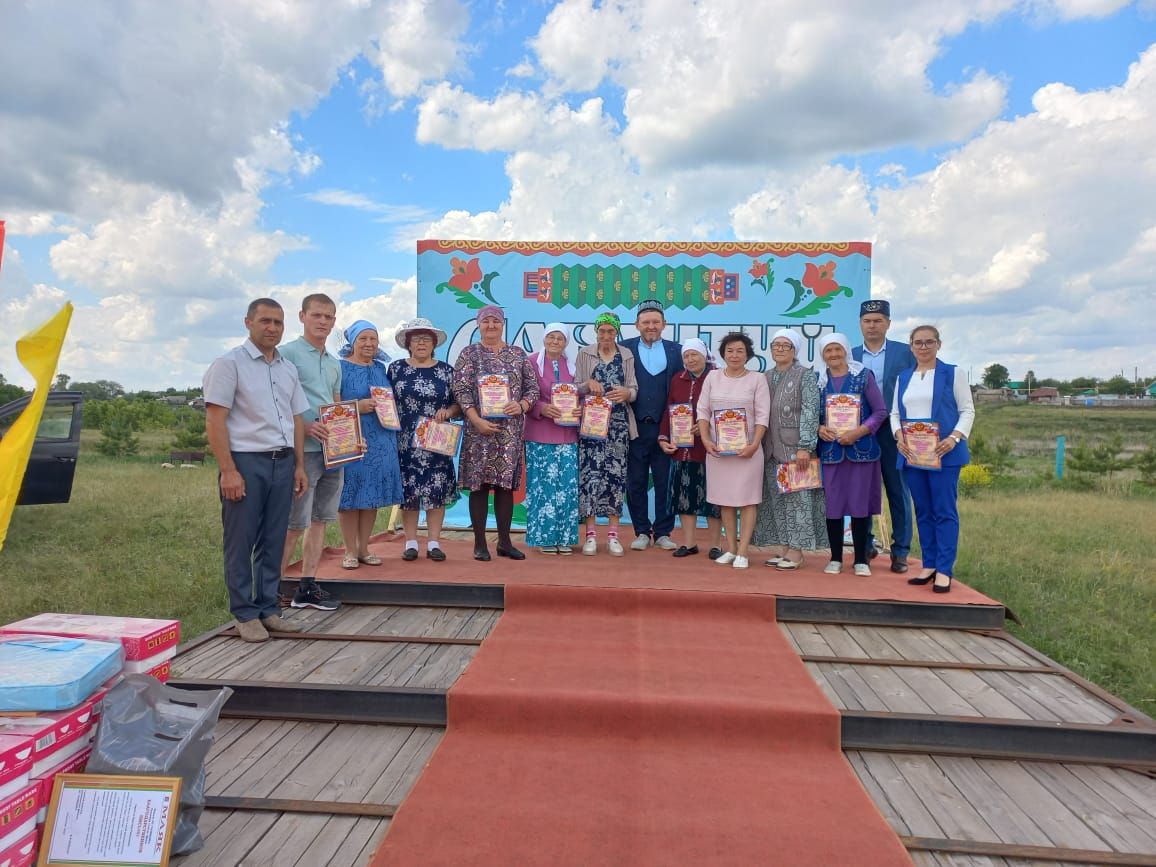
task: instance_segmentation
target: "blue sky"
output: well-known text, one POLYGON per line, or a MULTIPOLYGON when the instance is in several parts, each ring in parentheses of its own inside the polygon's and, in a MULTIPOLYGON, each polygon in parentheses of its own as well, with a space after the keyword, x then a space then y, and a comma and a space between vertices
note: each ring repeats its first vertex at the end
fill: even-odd
POLYGON ((0 24, 0 75, 36 94, 35 101, 0 93, 0 220, 8 220, 8 244, 0 284, 0 315, 14 327, 0 348, 0 373, 22 382, 12 351, 13 337, 70 298, 79 309, 61 369, 80 379, 113 378, 135 388, 195 381, 208 360, 236 337, 242 300, 267 291, 288 302, 318 288, 338 296, 341 316, 377 316, 387 328, 414 314, 415 237, 668 239, 869 240, 876 244, 874 291, 905 311, 896 328, 920 316, 948 323, 959 361, 978 368, 994 361, 1046 375, 1111 374, 1123 367, 1156 376, 1151 270, 1156 264, 1156 176, 1147 156, 1156 142, 1156 5, 1118 0, 1009 0, 985 5, 919 2, 860 11, 835 2, 706 0, 685 6, 648 0, 617 4, 379 0, 366 6, 340 3, 178 3, 163 17, 144 0, 124 0, 97 8, 48 3, 11 9, 0 24), (105 33, 99 52, 73 33, 105 33), (993 339, 987 327, 993 314, 1007 323, 993 339), (1073 315, 1093 334, 1073 337, 1073 315))

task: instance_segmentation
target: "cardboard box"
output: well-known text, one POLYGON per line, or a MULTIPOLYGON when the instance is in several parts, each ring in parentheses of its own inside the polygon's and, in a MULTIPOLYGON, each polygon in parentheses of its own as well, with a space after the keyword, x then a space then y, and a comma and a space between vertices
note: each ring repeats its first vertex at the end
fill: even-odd
POLYGON ((8 734, 0 734, 0 800, 24 789, 28 784, 31 773, 33 742, 31 738, 8 734))
POLYGON ((83 773, 93 750, 92 745, 86 745, 81 751, 48 769, 43 775, 33 778, 32 782, 39 786, 39 792, 40 806, 37 818, 37 826, 43 825, 46 820, 51 797, 54 779, 60 773, 83 773))
POLYGON ((0 851, 0 867, 30 867, 36 862, 38 836, 35 830, 5 849, 0 851))
POLYGON ((82 738, 91 739, 95 715, 95 701, 91 698, 78 706, 68 710, 16 716, 0 716, 0 734, 14 735, 33 739, 32 776, 38 776, 67 756, 60 753, 82 738))
POLYGON ((35 836, 37 814, 39 807, 39 785, 31 784, 22 790, 0 802, 0 852, 4 852, 19 843, 23 842, 30 833, 35 836))
POLYGON ((16 634, 33 633, 120 642, 125 650, 125 659, 129 661, 146 660, 178 645, 180 634, 180 623, 176 620, 169 620, 78 614, 43 613, 5 626, 0 626, 0 634, 16 634))

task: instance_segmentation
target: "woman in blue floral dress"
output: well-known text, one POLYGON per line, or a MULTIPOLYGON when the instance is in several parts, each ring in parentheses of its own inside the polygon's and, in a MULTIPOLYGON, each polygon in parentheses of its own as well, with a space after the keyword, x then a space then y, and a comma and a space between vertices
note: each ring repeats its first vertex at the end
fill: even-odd
POLYGON ((448 335, 425 318, 414 318, 395 334, 397 344, 409 352, 409 358, 391 363, 388 373, 393 385, 401 426, 398 441, 398 450, 403 489, 402 518, 406 541, 401 559, 411 562, 419 557, 417 534, 420 511, 425 509, 428 534, 426 558, 440 562, 447 558, 440 546, 440 535, 446 508, 457 498, 456 475, 452 457, 416 447, 413 442, 418 423, 423 416, 444 422, 461 414, 452 392, 453 366, 434 358, 434 350, 445 342, 448 335))
POLYGON ((390 386, 386 365, 390 359, 379 349, 378 334, 375 325, 360 319, 344 331, 346 342, 340 351, 342 372, 341 399, 357 402, 366 450, 361 460, 345 464, 344 481, 339 508, 339 521, 345 546, 342 567, 349 569, 357 568, 359 564, 381 565, 382 559, 368 550, 378 508, 402 502, 402 488, 398 458, 396 432, 385 428, 378 421, 370 390, 374 386, 390 386))

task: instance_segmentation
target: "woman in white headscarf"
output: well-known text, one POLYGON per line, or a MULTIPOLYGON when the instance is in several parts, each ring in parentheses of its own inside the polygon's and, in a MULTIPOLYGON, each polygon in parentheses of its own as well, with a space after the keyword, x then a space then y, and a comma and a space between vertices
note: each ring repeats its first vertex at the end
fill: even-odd
POLYGON ((793 463, 800 472, 807 470, 817 448, 820 401, 817 374, 800 363, 803 340, 802 335, 790 329, 782 329, 773 335, 770 347, 774 364, 765 374, 771 397, 770 423, 764 441, 765 467, 764 494, 757 513, 754 541, 758 546, 772 546, 774 553, 764 564, 786 571, 798 569, 802 564, 804 551, 816 549, 826 544, 824 496, 821 488, 779 493, 777 479, 778 464, 793 463))
POLYGON ((679 516, 684 542, 672 553, 676 559, 697 554, 699 550, 695 540, 698 517, 706 517, 711 546, 708 557, 715 561, 723 553, 720 545, 721 531, 720 509, 706 500, 706 454, 695 419, 703 381, 707 372, 714 369, 706 344, 700 338, 689 338, 682 343, 684 369, 672 377, 667 398, 667 410, 660 423, 658 442, 661 449, 672 458, 670 503, 673 511, 679 516), (689 406, 693 443, 689 446, 677 446, 671 443, 671 410, 682 411, 685 406, 689 406))
POLYGON ((889 416, 884 399, 872 372, 853 359, 848 338, 837 332, 823 336, 818 342, 818 350, 825 366, 820 368, 819 383, 821 394, 818 455, 823 467, 827 532, 831 553, 830 561, 823 571, 829 574, 842 572, 844 517, 850 516, 854 551, 854 573, 866 577, 871 575, 868 558, 871 517, 881 511, 882 477, 879 468, 881 453, 875 433, 889 416))
POLYGON ((555 384, 574 384, 572 363, 567 357, 570 329, 561 323, 551 323, 545 327, 542 347, 529 357, 538 379, 539 396, 527 414, 525 428, 527 479, 526 483, 527 545, 539 548, 542 553, 569 555, 578 540, 578 463, 577 426, 566 423, 552 399, 555 384))

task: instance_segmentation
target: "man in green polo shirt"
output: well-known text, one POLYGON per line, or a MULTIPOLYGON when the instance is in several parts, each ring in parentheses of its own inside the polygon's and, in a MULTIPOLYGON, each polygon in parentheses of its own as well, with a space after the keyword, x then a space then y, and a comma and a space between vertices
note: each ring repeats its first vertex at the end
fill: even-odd
POLYGON ((326 294, 307 295, 303 300, 299 318, 304 328, 303 336, 280 347, 281 356, 296 366, 302 388, 309 403, 309 410, 303 414, 306 430, 304 460, 310 486, 305 494, 294 501, 291 509, 282 562, 283 576, 298 538, 303 537, 300 583, 291 604, 295 608, 313 608, 327 611, 336 609, 341 604, 317 583, 315 575, 324 548, 326 524, 336 521, 343 480, 343 468, 326 469, 320 440, 326 435, 325 426, 319 421, 318 410, 320 406, 340 399, 341 375, 340 362, 326 350, 326 341, 335 324, 337 306, 326 294))

